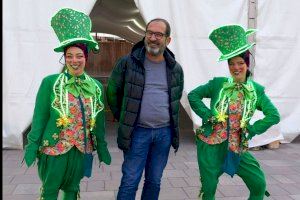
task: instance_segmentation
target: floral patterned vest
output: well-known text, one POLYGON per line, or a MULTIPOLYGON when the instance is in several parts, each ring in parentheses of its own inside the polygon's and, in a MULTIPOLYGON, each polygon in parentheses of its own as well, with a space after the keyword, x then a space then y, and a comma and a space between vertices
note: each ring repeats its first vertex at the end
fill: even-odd
POLYGON ((225 122, 221 123, 221 122, 214 124, 212 134, 207 137, 206 137, 202 134, 198 135, 199 139, 208 144, 219 144, 228 139, 229 143, 229 149, 234 152, 239 153, 245 151, 246 149, 245 147, 241 145, 241 138, 242 130, 240 127, 240 120, 242 119, 243 107, 243 100, 244 98, 243 93, 239 92, 238 95, 237 101, 233 102, 229 102, 229 125, 230 123, 229 132, 229 140, 228 138, 227 131, 227 119, 225 122))
POLYGON ((72 77, 65 72, 60 74, 53 87, 54 95, 54 99, 51 106, 61 115, 57 120, 56 125, 61 128, 60 134, 53 134, 52 136, 55 140, 59 139, 55 146, 47 146, 42 149, 42 152, 48 155, 57 155, 66 153, 74 146, 83 153, 91 153, 94 149, 92 142, 96 141, 93 134, 91 134, 95 126, 97 114, 104 108, 104 106, 100 99, 101 91, 95 82, 89 76, 84 73, 81 77, 72 77), (86 90, 80 90, 85 87, 86 90))

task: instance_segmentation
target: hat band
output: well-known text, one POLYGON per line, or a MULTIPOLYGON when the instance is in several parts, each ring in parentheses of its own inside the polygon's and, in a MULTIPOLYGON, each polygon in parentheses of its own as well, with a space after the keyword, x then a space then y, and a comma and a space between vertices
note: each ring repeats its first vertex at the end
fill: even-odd
POLYGON ((82 40, 95 42, 92 40, 90 40, 86 38, 80 37, 77 38, 75 38, 64 40, 64 41, 60 43, 60 45, 64 45, 74 41, 78 41, 76 40, 80 41, 79 40, 83 41, 82 40))
POLYGON ((253 44, 247 44, 243 46, 228 54, 222 55, 221 56, 219 59, 219 61, 225 60, 230 58, 243 52, 251 48, 255 43, 251 43, 253 44))

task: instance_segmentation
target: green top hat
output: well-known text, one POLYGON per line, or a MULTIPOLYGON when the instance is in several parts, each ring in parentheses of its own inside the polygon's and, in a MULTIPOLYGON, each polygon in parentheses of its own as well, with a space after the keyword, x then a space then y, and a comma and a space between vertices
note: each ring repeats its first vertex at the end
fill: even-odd
POLYGON ((219 61, 227 60, 240 54, 251 48, 255 43, 250 44, 247 40, 247 36, 257 31, 254 29, 249 29, 245 32, 244 28, 239 25, 226 25, 218 28, 214 30, 210 33, 209 38, 221 52, 222 55, 220 56, 219 61))
POLYGON ((98 44, 90 34, 91 28, 91 21, 89 17, 85 14, 81 12, 68 8, 63 8, 54 15, 51 20, 51 25, 55 32, 60 42, 59 46, 54 49, 55 52, 63 52, 65 47, 77 43, 82 43, 86 44, 89 50, 99 50, 98 44))

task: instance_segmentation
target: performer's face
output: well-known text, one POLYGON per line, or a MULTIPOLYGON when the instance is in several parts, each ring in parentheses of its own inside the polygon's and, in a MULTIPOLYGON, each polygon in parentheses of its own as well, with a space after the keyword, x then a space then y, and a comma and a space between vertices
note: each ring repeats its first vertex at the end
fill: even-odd
POLYGON ((86 59, 84 53, 80 48, 76 47, 71 47, 67 49, 65 57, 66 65, 70 74, 74 76, 78 76, 82 74, 83 74, 86 63, 86 59))
POLYGON ((228 63, 231 76, 232 76, 235 82, 241 82, 241 83, 246 81, 247 64, 246 63, 242 57, 237 56, 230 59, 228 63))

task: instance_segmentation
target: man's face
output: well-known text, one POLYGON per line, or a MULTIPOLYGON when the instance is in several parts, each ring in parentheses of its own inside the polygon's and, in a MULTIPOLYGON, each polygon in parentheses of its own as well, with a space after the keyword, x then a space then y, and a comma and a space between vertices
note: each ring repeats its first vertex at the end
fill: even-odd
POLYGON ((162 54, 164 54, 163 53, 170 41, 170 37, 166 36, 165 34, 166 30, 166 26, 163 22, 159 21, 154 21, 150 23, 146 31, 145 37, 145 41, 144 41, 147 52, 148 53, 153 56, 158 56, 162 54))

